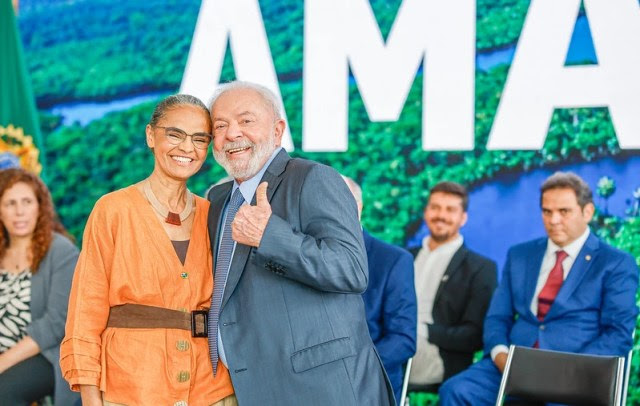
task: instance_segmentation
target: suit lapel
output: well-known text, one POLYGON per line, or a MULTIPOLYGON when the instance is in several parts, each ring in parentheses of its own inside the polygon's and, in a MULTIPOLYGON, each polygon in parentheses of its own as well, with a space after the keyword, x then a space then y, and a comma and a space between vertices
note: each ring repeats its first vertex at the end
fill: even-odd
MULTIPOLYGON (((281 182, 282 178, 267 171, 263 176, 260 183, 264 182, 268 182, 267 193, 267 197, 270 202, 273 195, 278 186, 281 182)), ((256 204, 256 197, 254 194, 251 204, 254 205, 256 204)))
POLYGON ((575 290, 589 271, 593 262, 595 261, 598 251, 599 243, 598 239, 591 232, 588 238, 576 258, 554 302, 554 305, 552 305, 547 316, 553 316, 554 309, 556 313, 561 306, 555 306, 556 303, 562 304, 567 302, 571 297, 575 290))
MULTIPOLYGON (((547 246, 547 239, 540 239, 534 248, 529 259, 525 258, 526 263, 525 267, 526 271, 524 274, 525 280, 525 302, 523 303, 524 307, 533 318, 536 319, 536 314, 531 313, 531 305, 535 292, 539 275, 540 275, 540 270, 547 246)), ((513 269, 517 271, 517 267, 513 269)), ((513 287, 517 289, 517 286, 513 287)))
POLYGON ((213 257, 213 273, 215 274, 217 251, 219 244, 219 239, 222 237, 219 234, 222 219, 221 215, 226 202, 230 198, 230 194, 233 186, 233 182, 228 182, 212 189, 209 194, 210 205, 209 212, 208 221, 211 249, 213 257))
POLYGON ((453 274, 459 270, 464 260, 467 255, 468 251, 463 244, 455 253, 445 271, 443 275, 437 290, 434 300, 434 308, 436 303, 437 304, 445 283, 450 280, 453 274))
MULTIPOLYGON (((241 244, 236 244, 226 284, 222 301, 221 309, 223 308, 235 289, 246 266, 247 261, 253 247, 251 247, 241 244)), ((290 158, 283 148, 273 160, 265 172, 260 182, 268 182, 267 193, 267 197, 270 203, 274 193, 282 179, 280 176, 284 171, 286 165, 290 158)), ((256 205, 256 198, 254 194, 251 204, 256 205)))

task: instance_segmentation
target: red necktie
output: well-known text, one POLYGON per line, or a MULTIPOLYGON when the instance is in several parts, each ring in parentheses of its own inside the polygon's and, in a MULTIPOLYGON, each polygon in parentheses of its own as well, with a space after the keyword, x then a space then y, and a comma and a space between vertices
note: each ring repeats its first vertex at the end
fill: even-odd
POLYGON ((547 280, 538 297, 538 305, 537 318, 541 321, 544 319, 553 303, 562 285, 564 279, 562 261, 569 255, 564 251, 560 250, 556 252, 556 262, 549 274, 547 280))

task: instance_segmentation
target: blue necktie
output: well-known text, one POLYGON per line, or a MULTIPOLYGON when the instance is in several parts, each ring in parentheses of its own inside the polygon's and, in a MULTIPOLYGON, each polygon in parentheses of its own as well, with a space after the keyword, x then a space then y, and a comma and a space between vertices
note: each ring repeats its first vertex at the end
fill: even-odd
POLYGON ((208 339, 211 359, 214 375, 216 374, 219 355, 218 350, 218 326, 220 310, 225 286, 227 279, 234 247, 234 240, 232 239, 231 224, 240 206, 244 203, 244 199, 238 187, 233 194, 227 208, 225 221, 222 231, 222 236, 217 256, 215 270, 214 287, 208 321, 208 339))

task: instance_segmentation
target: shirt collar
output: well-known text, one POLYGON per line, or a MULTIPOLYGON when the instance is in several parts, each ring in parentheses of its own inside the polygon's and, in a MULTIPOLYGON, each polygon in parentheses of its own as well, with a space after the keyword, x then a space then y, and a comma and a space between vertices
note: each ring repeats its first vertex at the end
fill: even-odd
POLYGON ((259 185, 262 178, 267 169, 273 160, 283 147, 277 147, 274 151, 267 162, 263 166, 258 173, 249 179, 239 184, 234 180, 232 191, 232 195, 238 187, 245 201, 250 204, 252 201, 256 190, 259 185))
POLYGON ((428 250, 426 251, 430 253, 436 251, 445 253, 446 252, 453 252, 457 250, 462 245, 464 241, 463 237, 460 233, 456 238, 444 244, 439 246, 433 251, 431 251, 428 245, 429 240, 430 236, 424 237, 422 244, 423 249, 428 250))
POLYGON ((572 242, 564 247, 560 247, 556 244, 550 239, 548 239, 547 250, 547 254, 552 254, 560 250, 564 251, 572 258, 576 258, 590 234, 590 230, 588 226, 582 235, 572 242))

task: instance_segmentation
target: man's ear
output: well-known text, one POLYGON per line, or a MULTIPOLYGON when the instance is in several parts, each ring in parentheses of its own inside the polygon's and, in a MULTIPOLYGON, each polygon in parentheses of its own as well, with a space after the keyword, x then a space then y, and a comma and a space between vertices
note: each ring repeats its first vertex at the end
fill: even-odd
POLYGON ((593 203, 588 203, 583 207, 582 211, 583 215, 588 223, 591 221, 594 215, 595 211, 595 207, 593 203))
POLYGON ((460 228, 461 227, 463 227, 466 223, 468 219, 468 215, 466 211, 463 214, 463 218, 461 224, 460 228))
POLYGON ((274 132, 275 136, 276 146, 279 147, 281 146, 282 137, 285 129, 286 127, 286 122, 281 118, 277 119, 274 125, 274 132))

